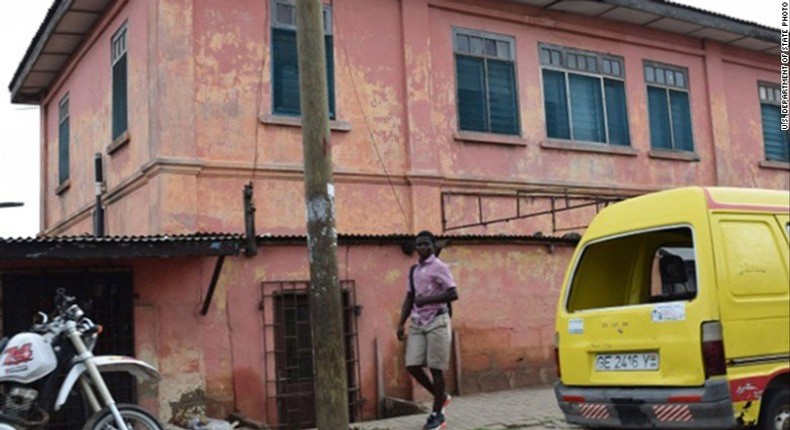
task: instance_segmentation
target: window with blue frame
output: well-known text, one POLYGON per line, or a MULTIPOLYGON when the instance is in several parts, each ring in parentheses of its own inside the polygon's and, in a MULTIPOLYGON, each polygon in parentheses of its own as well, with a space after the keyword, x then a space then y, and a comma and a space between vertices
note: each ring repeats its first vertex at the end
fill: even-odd
POLYGON ((69 179, 70 175, 69 153, 70 137, 69 101, 68 94, 62 98, 59 104, 58 113, 59 122, 58 131, 58 173, 59 185, 63 184, 69 179))
POLYGON ((544 106, 547 134, 549 138, 629 146, 630 139, 624 82, 623 58, 605 54, 545 44, 539 44, 543 83, 544 106))
POLYGON ((458 130, 515 135, 520 135, 518 100, 517 96, 515 58, 515 41, 512 37, 464 29, 453 29, 453 36, 456 71, 458 117, 458 130))
POLYGON ((692 132, 687 69, 650 62, 644 64, 645 79, 647 87, 651 148, 658 149, 684 151, 694 151, 692 132))
POLYGON ((111 40, 112 83, 112 140, 114 141, 127 131, 128 127, 127 68, 127 26, 125 23, 115 34, 111 40))
POLYGON ((786 162, 790 161, 790 132, 787 130, 782 130, 780 102, 781 98, 780 89, 778 85, 763 83, 759 83, 758 88, 760 101, 761 117, 764 145, 765 157, 766 161, 775 161, 786 162))
MULTIPOLYGON (((272 0, 271 6, 272 34, 271 44, 273 73, 272 77, 273 113, 281 115, 301 116, 298 59, 296 32, 296 8, 293 0, 272 0)), ((333 43, 331 13, 331 7, 324 6, 323 17, 325 41, 329 112, 331 120, 335 118, 333 43)))

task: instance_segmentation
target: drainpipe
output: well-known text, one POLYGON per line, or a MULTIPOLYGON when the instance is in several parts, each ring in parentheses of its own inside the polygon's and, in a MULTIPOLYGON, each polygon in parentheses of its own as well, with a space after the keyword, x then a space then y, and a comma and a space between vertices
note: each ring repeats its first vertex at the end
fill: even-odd
POLYGON ((105 235, 104 216, 104 209, 101 201, 104 190, 103 175, 103 165, 101 153, 95 153, 95 196, 96 198, 94 216, 94 237, 102 237, 105 235))
POLYGON ((251 182, 244 186, 243 196, 246 244, 245 252, 246 256, 251 257, 257 255, 257 250, 254 215, 256 210, 252 199, 253 197, 253 183, 251 182))

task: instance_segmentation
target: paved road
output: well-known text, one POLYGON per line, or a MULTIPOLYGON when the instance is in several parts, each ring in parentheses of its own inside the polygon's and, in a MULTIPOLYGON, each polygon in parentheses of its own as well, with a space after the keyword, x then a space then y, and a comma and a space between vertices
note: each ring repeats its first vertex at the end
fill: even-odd
MULTIPOLYGON (((535 430, 558 429, 578 429, 564 422, 563 416, 556 403, 552 389, 548 387, 533 388, 513 390, 459 397, 454 398, 447 411, 447 430, 506 430, 524 429, 535 430)), ((420 430, 425 422, 426 415, 422 414, 353 424, 351 428, 359 430, 420 430)))

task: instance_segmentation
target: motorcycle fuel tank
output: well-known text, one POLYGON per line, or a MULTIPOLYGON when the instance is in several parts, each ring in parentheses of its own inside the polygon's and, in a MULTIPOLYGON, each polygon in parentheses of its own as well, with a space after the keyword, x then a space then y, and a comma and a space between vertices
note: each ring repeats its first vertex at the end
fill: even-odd
POLYGON ((33 333, 21 333, 14 336, 8 343, 0 355, 0 382, 12 381, 25 384, 30 383, 43 377, 57 368, 57 359, 51 345, 40 335, 33 333))

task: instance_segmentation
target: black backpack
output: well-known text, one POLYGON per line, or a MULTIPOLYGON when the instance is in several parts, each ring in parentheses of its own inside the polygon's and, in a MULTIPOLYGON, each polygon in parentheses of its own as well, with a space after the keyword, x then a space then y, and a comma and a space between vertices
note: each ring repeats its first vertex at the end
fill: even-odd
MULTIPOLYGON (((410 283, 410 290, 413 296, 416 294, 415 290, 414 281, 413 276, 414 278, 414 272, 418 266, 417 264, 413 264, 415 265, 411 266, 409 277, 410 283)), ((452 305, 451 302, 446 302, 448 314, 451 318, 453 313, 452 309, 452 305)))

